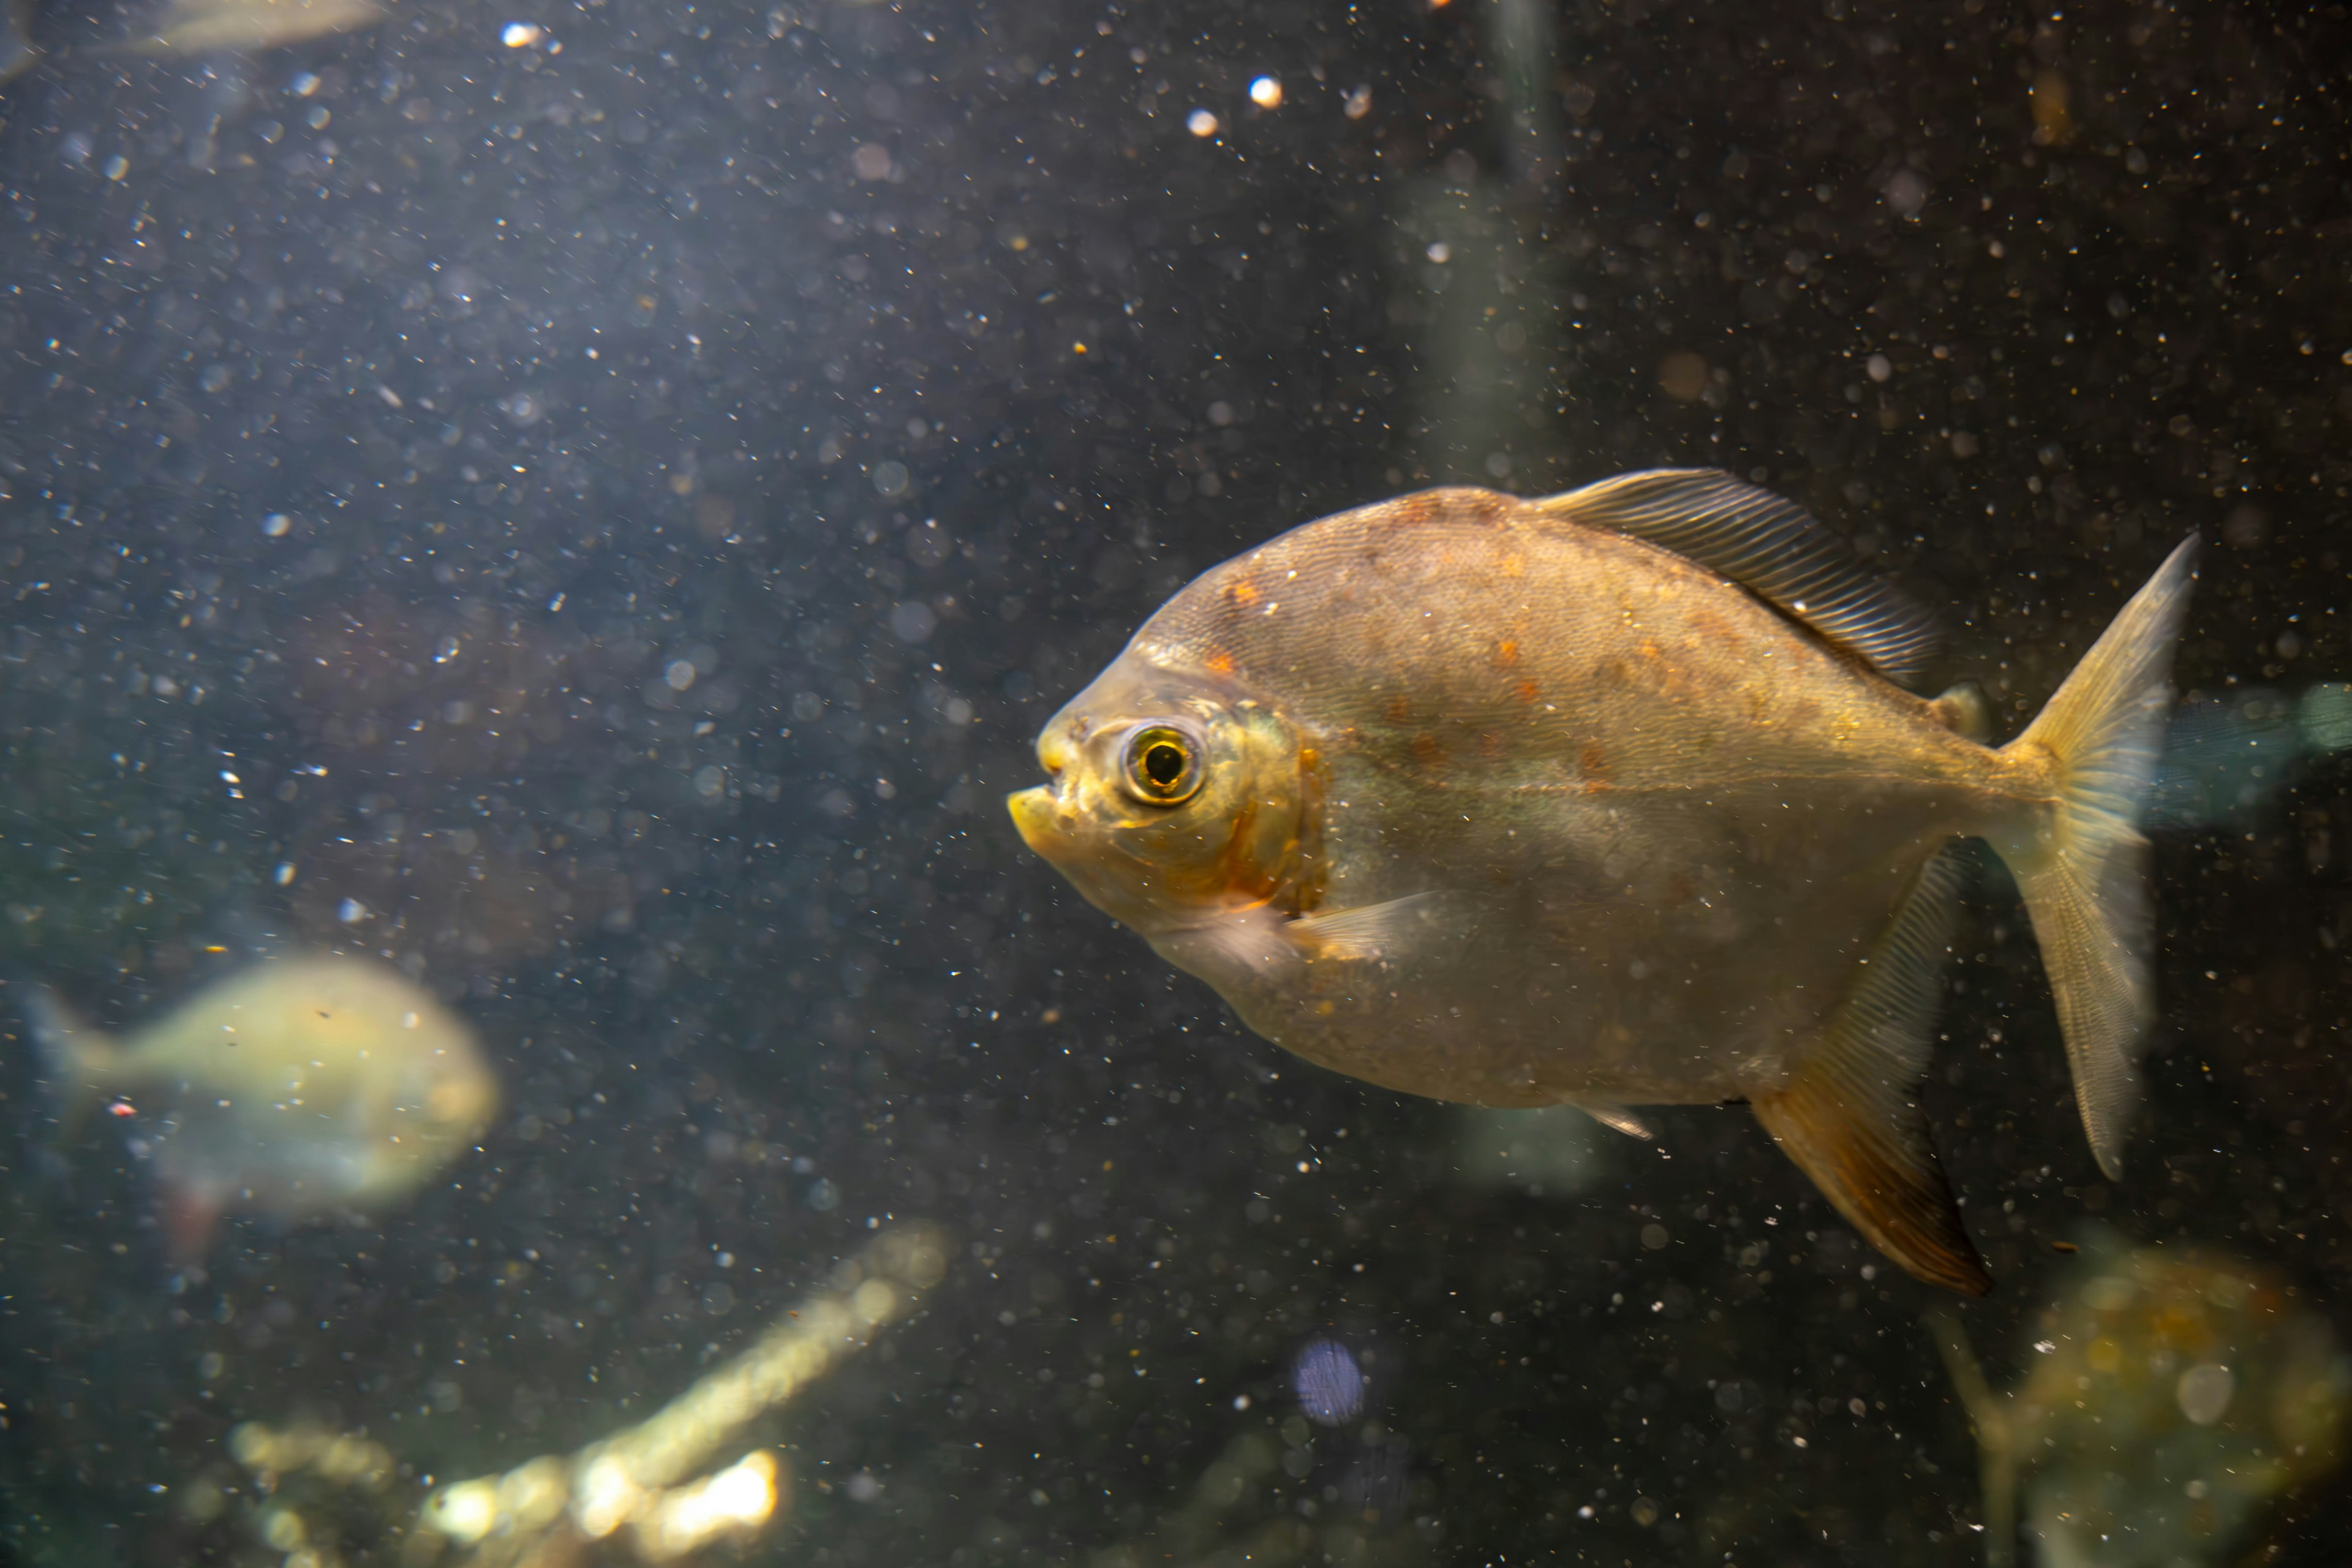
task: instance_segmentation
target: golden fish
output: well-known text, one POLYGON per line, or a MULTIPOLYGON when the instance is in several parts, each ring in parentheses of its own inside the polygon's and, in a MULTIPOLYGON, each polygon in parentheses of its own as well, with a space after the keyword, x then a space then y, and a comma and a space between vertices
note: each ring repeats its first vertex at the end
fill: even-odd
POLYGON ((2250 1560, 2241 1536, 2282 1500, 2324 1479, 2341 1463, 2352 1405, 2352 1361, 2336 1343, 2326 1318, 2271 1271, 2200 1249, 2126 1247, 2114 1235, 2098 1235, 2034 1328, 2037 1340, 2020 1384, 2005 1394, 1990 1389, 1956 1315, 1939 1310, 1933 1318, 1952 1379, 1979 1438, 1985 1494, 1985 1559, 1990 1568, 2014 1565, 2021 1490, 2027 1530, 2045 1563, 2160 1568, 2250 1560))
POLYGON ((2018 878, 2051 975, 2088 1138, 2104 1170, 2117 1171, 2151 1000, 2145 841, 2136 826, 2162 732, 2170 649, 2192 583, 2193 538, 2172 553, 2019 740, 1997 749, 1979 742, 1982 700, 1960 690, 1929 702, 1901 689, 1931 644, 1928 622, 1801 508, 1711 470, 1635 473, 1542 500, 1465 489, 1433 490, 1309 522, 1202 574, 1150 618, 1114 662, 1045 726, 1036 750, 1052 782, 1010 798, 1023 837, 1090 900, 1219 992, 1254 1030, 1312 1061, 1396 1089, 1494 1107, 1569 1103, 1643 1136, 1629 1105, 1743 1100, 1853 1225, 1919 1279, 1978 1294, 1988 1289, 1918 1106, 1958 878, 1953 841, 1986 837, 2018 878))
POLYGON ((341 1206, 373 1208, 406 1195, 440 1172, 481 1134, 499 1106, 499 1084, 464 1021, 396 971, 360 958, 320 957, 266 962, 208 988, 119 1043, 71 1016, 52 997, 35 994, 32 1033, 69 1106, 111 1096, 131 1113, 155 1112, 149 1138, 177 1257, 197 1257, 220 1211, 239 1206, 289 1216, 341 1206))

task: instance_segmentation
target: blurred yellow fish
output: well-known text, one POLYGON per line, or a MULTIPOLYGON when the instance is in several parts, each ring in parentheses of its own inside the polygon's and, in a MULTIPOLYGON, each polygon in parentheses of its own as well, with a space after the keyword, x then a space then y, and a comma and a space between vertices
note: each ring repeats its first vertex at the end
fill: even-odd
POLYGON ((1979 1439, 1985 1490, 1985 1560, 1990 1568, 2013 1568, 2021 1489, 2027 1531, 2048 1565, 2098 1564, 2102 1568, 2179 1568, 2268 1559, 2244 1551, 2244 1534, 2281 1501, 2326 1477, 2341 1463, 2352 1404, 2352 1362, 2338 1345, 2326 1316, 2272 1271, 2198 1248, 2128 1247, 2113 1234, 2097 1235, 2035 1327, 2036 1342, 2019 1385, 2005 1394, 1990 1389, 1957 1317, 1939 1309, 1933 1318, 1948 1369, 1979 1439))
POLYGON ((1411 1093, 1496 1107, 1570 1103, 1643 1136, 1628 1105, 1744 1100, 1851 1223, 1918 1278, 1976 1294, 1989 1289, 1918 1108, 1958 878, 1953 840, 1986 837, 2018 878, 2051 975, 2086 1131, 2103 1169, 2117 1171, 2151 1000, 2142 805, 2168 708, 2169 653, 2192 584, 2193 539, 2176 550, 2019 740, 1982 745, 1983 701, 1969 688, 1927 701, 1903 690, 1931 644, 1929 622, 1801 508, 1711 470, 1631 474, 1543 500, 1474 489, 1436 489, 1309 522, 1203 574, 1150 618, 1117 660, 1046 725, 1036 750, 1052 782, 1010 798, 1022 836, 1097 905, 1216 988, 1256 1032, 1321 1065, 1411 1093))
POLYGON ((112 1096, 156 1118, 147 1137, 166 1204, 175 1256, 199 1257, 218 1214, 237 1207, 289 1216, 341 1206, 375 1209, 405 1196, 446 1167, 485 1131, 499 1102, 499 1084, 466 1022, 397 972, 369 961, 341 956, 267 961, 210 987, 119 1042, 76 1019, 45 993, 34 994, 32 1032, 69 1107, 112 1096))
POLYGON ((143 53, 189 55, 222 50, 257 51, 372 26, 388 16, 385 8, 369 0, 175 0, 148 34, 131 41, 129 47, 143 53))

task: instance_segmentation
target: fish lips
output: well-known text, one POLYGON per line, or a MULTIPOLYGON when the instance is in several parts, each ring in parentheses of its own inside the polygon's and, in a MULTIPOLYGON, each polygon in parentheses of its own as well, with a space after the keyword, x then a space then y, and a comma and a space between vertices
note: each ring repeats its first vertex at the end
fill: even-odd
POLYGON ((1073 849, 1069 824, 1051 784, 1042 784, 1008 795, 1006 806, 1022 838, 1034 852, 1058 865, 1073 849))

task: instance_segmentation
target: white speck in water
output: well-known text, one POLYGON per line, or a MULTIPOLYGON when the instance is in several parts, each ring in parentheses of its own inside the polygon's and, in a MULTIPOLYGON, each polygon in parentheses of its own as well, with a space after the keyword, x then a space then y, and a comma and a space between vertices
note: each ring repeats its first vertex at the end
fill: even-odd
POLYGON ((694 684, 698 673, 695 665, 689 660, 681 658, 670 662, 664 670, 664 680, 672 689, 683 692, 694 684))
POLYGON ((525 48, 538 44, 544 37, 544 29, 537 24, 518 21, 506 24, 500 34, 501 42, 509 48, 525 48))
POLYGON ((1443 240, 1431 243, 1427 247, 1425 253, 1429 260, 1437 264, 1444 264, 1451 258, 1451 246, 1443 240))
POLYGON ((273 879, 276 885, 282 887, 289 885, 298 874, 295 863, 289 861, 281 861, 276 867, 273 875, 273 879))
POLYGON ((265 536, 273 539, 284 537, 290 531, 290 518, 281 511, 267 515, 261 521, 260 527, 265 536))
POLYGON ((123 179, 127 174, 129 165, 128 161, 124 156, 118 154, 109 158, 104 165, 102 171, 106 178, 110 181, 118 182, 123 179))
POLYGON ((294 96, 307 98, 315 93, 321 84, 321 79, 314 73, 304 71, 293 76, 289 84, 289 89, 294 96))
POLYGON ((1248 90, 1252 100, 1261 108, 1270 110, 1278 107, 1283 100, 1283 89, 1279 79, 1270 74, 1258 77, 1250 83, 1248 90))
POLYGON ((1185 121, 1186 127, 1195 137, 1207 138, 1216 135, 1219 128, 1217 116, 1204 108, 1196 108, 1190 112, 1185 121))
POLYGON ((1874 353, 1865 361, 1865 369, 1870 379, 1874 383, 1885 383, 1892 377, 1894 368, 1890 360, 1885 354, 1874 353))
POLYGON ((1360 120, 1368 114, 1371 107, 1371 89, 1367 85, 1360 85, 1348 94, 1343 103, 1343 111, 1349 120, 1360 120))
POLYGON ((345 924, 355 923, 365 918, 369 911, 363 904, 355 899, 344 898, 337 907, 337 918, 345 924))

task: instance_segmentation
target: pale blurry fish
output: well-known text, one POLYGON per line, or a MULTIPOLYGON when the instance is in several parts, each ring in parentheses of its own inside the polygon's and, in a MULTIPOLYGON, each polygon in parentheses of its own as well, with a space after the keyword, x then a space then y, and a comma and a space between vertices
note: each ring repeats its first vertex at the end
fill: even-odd
POLYGON ((2020 739, 1998 750, 1980 742, 1984 704, 1970 688, 1927 701, 1902 690, 1932 641, 1927 621, 1800 507, 1709 470, 1639 472, 1538 501, 1475 489, 1437 489, 1309 522, 1202 575, 1149 619, 1118 658, 1046 725, 1036 750, 1053 782, 1010 799, 1022 835, 1090 900, 1217 989, 1255 1031, 1316 1062, 1397 1089, 1494 1107, 1573 1103, 1621 1130, 1643 1133, 1629 1105, 1744 1100, 1851 1223, 1919 1279, 1977 1293, 1988 1288, 1918 1107, 1958 877, 1953 840, 1984 837, 2015 873, 2043 948, 2091 1145, 2103 1169, 2117 1172, 2152 996, 2141 807, 2163 730, 2169 653, 2192 584, 2193 540, 2175 550, 2020 739))
POLYGON ((149 32, 131 41, 130 47, 142 53, 194 55, 220 50, 257 51, 373 26, 387 17, 388 10, 371 0, 175 0, 149 32))
POLYGON ((1996 1568, 2015 1563, 2021 1471, 2024 1524, 2047 1568, 2173 1568, 2241 1561, 2245 1530, 2277 1502, 2328 1475, 2340 1463, 2352 1405, 2352 1367, 2325 1318, 2270 1272, 2223 1256, 2165 1247, 2127 1248, 2111 1235, 2095 1237, 2035 1327, 2034 1354, 2022 1383, 2006 1394, 1990 1390, 1955 1316, 1940 1310, 1934 1319, 1948 1369, 1979 1437, 1984 1471, 1986 1562, 1996 1568))
POLYGON ((42 52, 33 42, 31 28, 33 0, 0 0, 0 84, 4 84, 32 68, 41 58, 42 52))
POLYGON ((484 1131, 499 1102, 499 1084, 466 1022, 393 968, 348 956, 267 961, 211 986, 119 1041, 74 1018, 47 993, 35 993, 30 1022, 70 1121, 93 1100, 112 1097, 155 1120, 147 1134, 177 1257, 198 1257, 223 1209, 249 1209, 288 1216, 338 1207, 378 1208, 404 1197, 440 1173, 484 1131))

